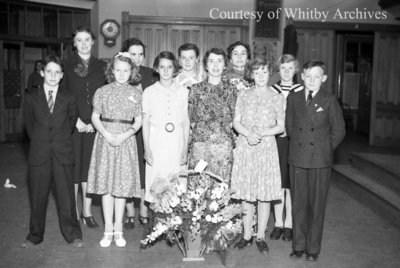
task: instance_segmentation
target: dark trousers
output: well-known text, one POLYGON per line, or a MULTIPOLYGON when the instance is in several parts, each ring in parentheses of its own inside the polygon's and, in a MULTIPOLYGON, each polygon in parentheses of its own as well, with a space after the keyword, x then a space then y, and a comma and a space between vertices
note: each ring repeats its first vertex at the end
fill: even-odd
POLYGON ((327 196, 329 188, 329 180, 331 172, 331 167, 325 168, 306 169, 290 165, 290 181, 292 201, 293 227, 293 240, 292 244, 293 250, 299 251, 304 250, 311 254, 316 254, 320 253, 323 229, 325 211, 327 196))
POLYGON ((82 233, 80 225, 77 219, 75 208, 74 187, 72 176, 73 169, 72 165, 62 165, 53 154, 45 163, 40 166, 29 166, 29 185, 31 209, 30 222, 30 231, 27 237, 31 242, 37 244, 42 242, 44 236, 46 217, 46 213, 51 183, 54 182, 56 193, 55 192, 59 219, 59 223, 63 236, 67 242, 73 242, 73 240, 82 238, 82 233))

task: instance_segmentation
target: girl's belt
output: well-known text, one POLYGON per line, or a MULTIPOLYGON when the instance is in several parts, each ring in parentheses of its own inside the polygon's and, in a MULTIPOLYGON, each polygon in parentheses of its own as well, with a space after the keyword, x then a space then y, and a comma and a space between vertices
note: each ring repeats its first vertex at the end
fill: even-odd
POLYGON ((115 123, 131 124, 133 124, 133 122, 128 120, 118 119, 117 119, 101 118, 101 121, 115 123))

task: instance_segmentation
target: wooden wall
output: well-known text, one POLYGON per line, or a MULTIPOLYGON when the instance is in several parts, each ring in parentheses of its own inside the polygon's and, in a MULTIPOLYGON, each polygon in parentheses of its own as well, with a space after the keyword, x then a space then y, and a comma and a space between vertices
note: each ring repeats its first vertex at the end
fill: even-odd
POLYGON ((371 119, 370 132, 370 144, 374 145, 400 148, 400 33, 391 33, 375 32, 374 53, 373 79, 372 92, 371 119))
POLYGON ((240 40, 248 42, 248 30, 249 26, 247 21, 239 20, 224 20, 226 21, 200 18, 186 18, 142 16, 135 16, 131 15, 127 12, 122 12, 122 41, 134 37, 139 38, 146 46, 146 56, 144 65, 152 67, 155 58, 160 51, 167 50, 172 52, 176 55, 179 46, 187 42, 196 44, 200 49, 200 57, 202 58, 204 52, 213 47, 226 49, 231 43, 240 40))

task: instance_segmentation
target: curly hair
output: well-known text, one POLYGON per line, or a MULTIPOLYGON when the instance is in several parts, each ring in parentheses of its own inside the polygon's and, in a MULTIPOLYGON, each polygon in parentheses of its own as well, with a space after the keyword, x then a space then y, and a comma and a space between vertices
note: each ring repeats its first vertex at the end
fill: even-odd
POLYGON ((153 68, 158 74, 158 69, 161 59, 167 59, 171 61, 172 61, 174 70, 173 73, 173 77, 175 77, 178 75, 180 68, 179 62, 178 61, 173 53, 169 51, 162 51, 157 56, 154 61, 153 68))
POLYGON ((90 28, 86 26, 79 26, 75 28, 72 34, 72 38, 74 41, 74 39, 78 33, 83 32, 85 32, 91 35, 91 38, 94 40, 96 40, 96 37, 94 33, 91 28, 90 28))
POLYGON ((207 65, 208 59, 210 55, 210 54, 214 54, 223 56, 225 67, 229 66, 228 65, 228 60, 226 54, 224 50, 219 48, 212 48, 206 52, 203 58, 203 63, 204 71, 205 69, 208 73, 207 65))
POLYGON ((115 77, 113 73, 114 66, 116 61, 118 60, 122 62, 127 62, 131 67, 131 75, 129 79, 129 83, 132 84, 137 84, 141 81, 141 77, 139 73, 139 67, 137 67, 134 63, 131 58, 121 55, 120 56, 118 52, 110 61, 105 72, 105 73, 108 83, 114 82, 115 81, 115 77))
POLYGON ((271 66, 269 62, 264 58, 260 57, 257 57, 249 64, 245 71, 245 79, 249 81, 253 82, 254 80, 252 76, 253 71, 257 70, 260 68, 268 67, 267 68, 269 73, 271 73, 271 66))
POLYGON ((145 46, 143 42, 139 39, 135 38, 130 38, 128 39, 127 39, 123 42, 121 50, 123 52, 127 52, 131 46, 141 46, 143 49, 143 57, 145 57, 145 46))
POLYGON ((251 58, 251 50, 249 44, 239 41, 236 42, 232 44, 227 48, 228 58, 230 60, 232 55, 232 51, 238 46, 242 46, 245 47, 247 54, 247 59, 250 60, 251 58))

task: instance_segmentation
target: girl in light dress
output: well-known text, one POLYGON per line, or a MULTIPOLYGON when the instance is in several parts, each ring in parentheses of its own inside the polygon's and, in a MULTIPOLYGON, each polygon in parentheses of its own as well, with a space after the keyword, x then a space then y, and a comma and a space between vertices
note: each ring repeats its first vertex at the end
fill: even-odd
POLYGON ((122 232, 124 211, 126 198, 141 197, 141 191, 137 147, 135 133, 139 130, 142 124, 142 94, 140 88, 132 86, 128 83, 138 80, 138 70, 131 57, 129 52, 120 52, 113 59, 107 70, 107 77, 110 83, 98 89, 93 97, 93 105, 92 122, 97 131, 90 164, 88 180, 88 193, 102 195, 102 203, 105 226, 104 235, 100 242, 100 247, 109 247, 114 239, 117 247, 123 247, 127 244, 122 232))
POLYGON ((154 68, 159 74, 160 80, 146 89, 143 94, 143 137, 145 150, 146 168, 146 187, 145 200, 149 202, 153 202, 153 197, 150 190, 154 181, 158 178, 167 179, 169 175, 174 174, 186 168, 188 147, 189 131, 188 100, 188 89, 177 84, 174 79, 179 69, 178 63, 173 53, 166 51, 162 51, 156 58, 154 62, 154 68))

